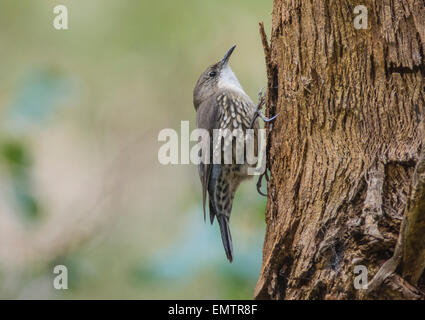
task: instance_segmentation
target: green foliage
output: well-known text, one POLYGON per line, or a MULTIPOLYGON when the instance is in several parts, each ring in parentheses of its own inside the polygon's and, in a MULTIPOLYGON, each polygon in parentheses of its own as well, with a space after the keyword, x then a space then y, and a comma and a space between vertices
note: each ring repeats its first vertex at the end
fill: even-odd
MULTIPOLYGON (((142 144, 126 149, 122 165, 107 172, 105 185, 118 180, 126 180, 121 186, 106 196, 108 200, 123 199, 119 207, 105 207, 105 216, 121 217, 108 227, 103 240, 91 247, 86 243, 45 267, 45 277, 51 281, 53 264, 65 264, 69 269, 69 289, 65 292, 52 291, 52 296, 77 299, 94 298, 251 298, 261 264, 261 247, 264 234, 264 209, 266 200, 255 192, 255 181, 244 186, 237 192, 231 224, 235 245, 235 261, 230 265, 225 258, 217 225, 204 224, 202 219, 201 196, 196 168, 184 166, 164 167, 157 165, 157 132, 166 127, 180 128, 180 120, 189 120, 194 123, 195 115, 192 104, 192 90, 198 76, 208 64, 217 61, 231 45, 238 44, 231 65, 247 92, 254 98, 266 82, 263 52, 258 34, 258 21, 269 21, 273 2, 253 0, 189 0, 185 1, 107 0, 55 0, 49 1, 17 0, 1 0, 0 5, 0 41, 6 50, 0 50, 4 62, 0 76, 0 136, 0 177, 7 187, 6 199, 11 202, 14 212, 25 222, 43 222, 43 214, 54 216, 55 212, 45 212, 53 199, 41 197, 35 176, 37 160, 41 159, 54 167, 57 163, 57 145, 69 147, 71 159, 61 167, 79 172, 75 158, 101 169, 123 150, 121 146, 148 132, 142 144), (69 31, 57 31, 52 28, 53 5, 66 4, 69 10, 69 31), (127 159, 140 157, 140 165, 127 165, 127 159)), ((87 208, 91 208, 91 188, 98 185, 88 181, 74 201, 87 201, 87 208)), ((80 182, 67 175, 68 180, 44 188, 58 188, 63 195, 80 182)))
POLYGON ((25 218, 30 221, 34 221, 34 219, 38 218, 41 212, 39 203, 33 194, 31 182, 30 173, 32 162, 29 152, 25 144, 15 139, 7 140, 0 144, 0 162, 4 163, 7 171, 8 171, 11 182, 11 195, 16 205, 18 210, 22 215, 25 218))
POLYGON ((30 157, 28 152, 23 144, 18 141, 14 140, 9 140, 4 142, 4 143, 0 145, 0 149, 1 155, 5 163, 11 171, 17 171, 26 170, 31 164, 30 157))

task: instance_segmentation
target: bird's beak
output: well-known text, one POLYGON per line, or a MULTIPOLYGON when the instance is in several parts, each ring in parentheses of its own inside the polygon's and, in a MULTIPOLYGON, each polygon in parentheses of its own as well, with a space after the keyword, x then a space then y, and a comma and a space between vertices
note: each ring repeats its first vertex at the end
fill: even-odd
POLYGON ((230 57, 236 46, 237 45, 235 45, 231 47, 227 52, 223 58, 221 62, 222 62, 223 65, 226 65, 228 62, 230 57))

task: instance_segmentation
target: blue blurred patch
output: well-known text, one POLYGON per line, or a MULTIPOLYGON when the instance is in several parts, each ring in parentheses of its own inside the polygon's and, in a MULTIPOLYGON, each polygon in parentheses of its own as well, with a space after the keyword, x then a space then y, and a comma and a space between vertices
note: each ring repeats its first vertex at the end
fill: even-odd
POLYGON ((17 90, 16 96, 6 113, 6 123, 7 127, 10 131, 17 132, 26 131, 35 125, 39 125, 50 118, 54 112, 65 105, 64 102, 71 97, 75 90, 75 86, 73 82, 70 78, 66 77, 54 69, 37 69, 32 71, 26 76, 17 90))
POLYGON ((264 231, 260 227, 257 233, 243 239, 250 238, 249 243, 243 243, 241 237, 245 230, 238 229, 236 225, 231 226, 235 253, 235 258, 232 264, 227 261, 222 244, 220 236, 220 232, 216 222, 214 223, 214 227, 210 227, 209 222, 205 224, 200 222, 200 212, 202 212, 202 208, 195 208, 188 215, 184 215, 185 219, 182 224, 187 232, 183 234, 178 238, 171 242, 169 246, 157 251, 155 255, 149 260, 144 258, 138 268, 137 273, 141 280, 148 281, 180 281, 193 279, 202 272, 208 270, 215 270, 214 274, 224 280, 237 275, 238 279, 243 279, 249 281, 257 280, 261 267, 262 249, 262 245, 264 237, 264 231))
POLYGON ((0 161, 4 163, 10 174, 11 180, 11 190, 10 195, 16 205, 17 211, 30 220, 38 218, 41 212, 41 208, 38 200, 35 196, 31 175, 32 163, 32 154, 31 150, 27 144, 25 138, 35 126, 39 126, 52 117, 55 112, 65 105, 66 99, 69 99, 75 92, 75 85, 70 79, 52 68, 43 68, 33 70, 26 75, 16 91, 16 95, 5 112, 5 120, 2 124, 2 129, 5 128, 5 133, 0 142, 0 161))

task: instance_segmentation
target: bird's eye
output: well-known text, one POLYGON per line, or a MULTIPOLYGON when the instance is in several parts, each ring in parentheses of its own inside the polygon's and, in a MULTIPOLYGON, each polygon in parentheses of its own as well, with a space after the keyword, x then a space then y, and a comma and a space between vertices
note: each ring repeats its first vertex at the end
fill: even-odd
POLYGON ((210 77, 215 77, 216 76, 216 72, 215 71, 211 71, 209 74, 210 77))

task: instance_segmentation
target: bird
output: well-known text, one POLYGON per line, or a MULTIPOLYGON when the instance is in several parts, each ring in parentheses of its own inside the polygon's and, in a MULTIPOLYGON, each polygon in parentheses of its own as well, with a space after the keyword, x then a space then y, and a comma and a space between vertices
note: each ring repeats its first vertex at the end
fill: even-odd
MULTIPOLYGON (((249 167, 255 167, 256 163, 250 164, 246 161, 242 163, 238 162, 235 150, 240 142, 244 143, 244 139, 240 140, 236 137, 231 137, 231 143, 224 142, 220 139, 213 141, 214 130, 240 130, 237 132, 245 134, 248 129, 253 129, 254 133, 251 137, 254 141, 255 154, 258 152, 257 144, 259 123, 257 117, 263 115, 258 113, 258 109, 250 98, 245 92, 230 66, 229 60, 236 46, 234 45, 229 49, 221 60, 209 66, 200 76, 194 88, 193 95, 193 102, 196 113, 196 124, 197 128, 206 130, 209 134, 210 140, 210 152, 208 156, 208 161, 203 161, 197 166, 202 186, 204 220, 206 215, 205 209, 208 196, 209 217, 212 225, 215 217, 218 222, 222 240, 227 259, 231 263, 234 257, 232 239, 229 224, 235 193, 241 182, 252 177, 248 172, 249 167), (223 161, 222 155, 218 164, 213 158, 220 150, 225 156, 231 149, 232 157, 230 163, 223 161)), ((242 157, 247 157, 245 152, 242 157)))

